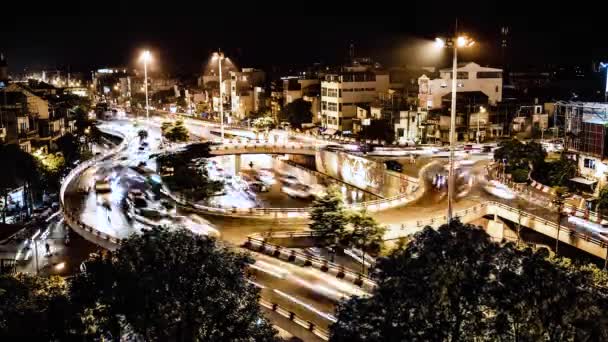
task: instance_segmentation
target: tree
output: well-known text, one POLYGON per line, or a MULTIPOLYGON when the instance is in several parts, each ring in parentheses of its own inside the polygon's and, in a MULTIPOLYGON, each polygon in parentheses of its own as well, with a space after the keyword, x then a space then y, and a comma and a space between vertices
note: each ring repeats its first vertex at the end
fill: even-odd
POLYGON ((142 129, 138 131, 138 135, 140 140, 140 142, 147 138, 148 137, 148 133, 147 130, 142 129))
POLYGON ((608 186, 603 186, 605 187, 602 187, 599 193, 597 207, 600 212, 605 213, 608 208, 608 186))
POLYGON ((71 291, 79 294, 83 306, 78 312, 89 312, 100 321, 99 331, 108 331, 111 326, 104 323, 112 323, 115 330, 112 336, 120 336, 116 329, 130 328, 145 340, 210 341, 276 341, 275 332, 271 325, 263 316, 258 305, 259 291, 245 280, 245 270, 252 261, 249 257, 234 252, 216 243, 215 239, 200 235, 195 235, 184 229, 170 230, 163 228, 154 228, 139 235, 133 235, 124 241, 114 255, 105 258, 97 257, 86 262, 86 272, 76 276, 71 291))
POLYGON ((274 121, 271 117, 267 116, 262 116, 264 117, 260 117, 253 120, 252 124, 256 132, 263 132, 264 134, 268 133, 268 130, 274 125, 274 121))
POLYGON ((332 244, 337 242, 340 237, 344 236, 345 230, 348 223, 347 213, 344 207, 342 196, 337 187, 330 187, 327 191, 326 195, 314 200, 310 216, 311 221, 310 228, 318 234, 325 244, 332 244))
POLYGON ((286 105, 283 109, 279 114, 279 119, 282 121, 288 121, 293 128, 301 128, 303 124, 312 122, 313 114, 311 111, 312 103, 301 98, 293 101, 286 105))
POLYGON ((220 191, 223 187, 223 183, 209 178, 206 166, 205 158, 210 157, 209 143, 199 143, 190 145, 183 150, 175 153, 165 154, 156 156, 158 165, 164 181, 171 190, 179 192, 188 199, 196 201, 204 200, 220 191), (171 169, 171 172, 166 171, 171 169))
POLYGON ((69 164, 73 163, 75 161, 80 159, 80 155, 81 147, 76 137, 70 133, 67 133, 62 136, 55 142, 59 151, 61 152, 66 162, 69 164))
POLYGON ((25 213, 29 216, 35 194, 41 188, 39 168, 35 159, 32 155, 23 151, 17 144, 0 145, 0 160, 4 161, 2 168, 1 177, 10 177, 1 181, 2 187, 2 192, 6 202, 8 192, 16 187, 23 186, 23 200, 25 213))
POLYGON ((161 124, 161 131, 163 136, 170 130, 173 125, 171 122, 165 121, 161 124))
POLYGON ((62 175, 65 170, 65 159, 61 153, 49 153, 39 157, 38 160, 39 161, 38 166, 41 177, 42 188, 50 192, 57 192, 60 187, 60 180, 62 175))
POLYGON ((516 169, 511 172, 513 179, 514 182, 521 183, 526 182, 528 179, 529 170, 525 169, 516 169))
POLYGON ((359 248, 362 252, 362 269, 365 270, 365 259, 366 253, 373 255, 377 255, 381 250, 384 242, 383 238, 386 231, 385 227, 379 225, 377 221, 372 217, 368 215, 366 211, 356 211, 349 214, 348 220, 351 229, 344 233, 344 235, 341 239, 345 245, 359 248))
POLYGON ((559 160, 549 162, 545 162, 535 167, 533 171, 533 178, 542 183, 549 186, 567 186, 570 179, 576 175, 577 171, 576 163, 574 160, 567 158, 563 152, 559 160))
POLYGON ((364 126, 359 133, 360 137, 364 139, 384 141, 389 144, 393 142, 395 138, 395 134, 394 127, 390 121, 386 120, 371 120, 370 125, 364 126))
POLYGON ((164 122, 161 126, 162 135, 168 140, 174 142, 184 142, 188 140, 189 136, 188 130, 183 124, 183 120, 178 120, 173 124, 164 122))
POLYGON ((499 142, 499 148, 494 151, 494 160, 501 162, 506 159, 506 172, 509 173, 516 169, 523 169, 527 170, 540 168, 544 162, 546 154, 541 144, 534 142, 523 143, 516 139, 499 142))
POLYGON ((512 341, 569 341, 576 340, 599 341, 608 339, 608 326, 604 312, 608 307, 608 298, 604 289, 593 286, 594 281, 587 272, 576 269, 566 270, 550 261, 545 248, 535 253, 529 248, 520 250, 510 243, 503 246, 493 243, 488 235, 481 229, 455 221, 436 230, 428 227, 416 234, 410 243, 393 251, 388 257, 378 262, 379 275, 378 286, 369 297, 354 297, 340 304, 337 311, 337 322, 331 326, 330 341, 477 341, 481 340, 512 341))
POLYGON ((21 274, 0 276, 0 341, 45 341, 64 340, 68 332, 67 326, 69 319, 69 302, 67 292, 67 285, 64 279, 58 276, 44 277, 21 274))

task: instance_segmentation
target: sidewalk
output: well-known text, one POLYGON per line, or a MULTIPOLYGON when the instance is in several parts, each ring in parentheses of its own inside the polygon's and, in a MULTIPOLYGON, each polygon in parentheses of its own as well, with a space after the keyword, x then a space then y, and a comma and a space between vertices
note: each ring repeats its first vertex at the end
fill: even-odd
POLYGON ((98 250, 99 248, 68 229, 62 220, 55 220, 42 230, 31 247, 32 248, 30 256, 26 262, 20 262, 17 266, 17 272, 36 274, 37 269, 36 264, 36 245, 38 256, 38 271, 40 275, 60 275, 65 276, 79 272, 79 268, 82 261, 86 260, 90 254, 98 250), (50 251, 50 256, 46 252, 46 244, 48 243, 50 251), (69 244, 66 245, 66 236, 69 236, 69 244))

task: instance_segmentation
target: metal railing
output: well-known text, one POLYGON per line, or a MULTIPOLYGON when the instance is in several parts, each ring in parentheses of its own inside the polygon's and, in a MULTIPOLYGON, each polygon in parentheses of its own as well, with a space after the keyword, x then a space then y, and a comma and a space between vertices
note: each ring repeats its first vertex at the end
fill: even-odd
POLYGON ((311 322, 298 317, 295 313, 284 308, 275 303, 274 303, 261 297, 259 301, 260 305, 284 317, 306 329, 318 337, 325 341, 329 341, 329 333, 327 330, 323 329, 311 322))
MULTIPOLYGON (((521 216, 523 218, 528 218, 557 230, 557 225, 554 221, 546 219, 500 202, 492 201, 487 201, 466 209, 455 212, 455 217, 462 218, 469 214, 490 214, 493 208, 500 208, 521 216), (484 212, 482 210, 484 209, 488 209, 484 212)), ((447 223, 447 216, 444 215, 424 220, 417 220, 395 225, 392 225, 392 227, 402 231, 406 230, 408 228, 419 228, 427 226, 435 227, 447 223)), ((595 244, 602 248, 608 248, 608 242, 602 240, 594 237, 588 234, 581 233, 564 225, 560 225, 560 231, 569 234, 563 236, 569 236, 595 244)), ((387 239, 392 240, 402 238, 403 236, 387 239)))
MULTIPOLYGON (((305 262, 305 265, 309 265, 320 269, 326 271, 332 270, 337 272, 338 277, 344 278, 348 276, 357 284, 362 286, 364 284, 371 288, 378 286, 375 281, 359 272, 357 272, 346 267, 332 262, 324 258, 307 254, 267 242, 265 238, 260 235, 251 235, 247 237, 246 247, 253 249, 252 247, 258 247, 263 251, 269 251, 277 257, 282 255, 287 256, 288 260, 294 260, 299 259, 305 262)), ((306 232, 302 232, 300 236, 310 236, 315 236, 314 233, 308 232, 309 235, 306 235, 306 232)), ((294 238, 296 235, 292 235, 294 238)))

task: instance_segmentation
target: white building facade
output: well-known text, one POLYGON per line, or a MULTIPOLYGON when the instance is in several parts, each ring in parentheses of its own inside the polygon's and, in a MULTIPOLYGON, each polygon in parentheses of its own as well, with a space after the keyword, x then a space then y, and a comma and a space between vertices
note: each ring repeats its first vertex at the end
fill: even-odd
POLYGON ((336 74, 327 74, 321 84, 321 125, 331 131, 338 131, 347 132, 352 130, 352 120, 357 114, 357 104, 368 104, 374 101, 378 93, 382 93, 387 91, 389 87, 389 75, 366 67, 346 67, 343 72, 336 74))
MULTIPOLYGON (((471 62, 457 67, 457 92, 469 92, 478 91, 483 92, 488 98, 489 105, 495 105, 502 100, 503 83, 502 74, 502 69, 483 67, 475 63, 471 62)), ((419 86, 419 102, 421 106, 429 109, 442 107, 442 97, 452 92, 452 68, 440 70, 440 78, 435 79, 431 79, 425 75, 421 76, 418 80, 419 86)))

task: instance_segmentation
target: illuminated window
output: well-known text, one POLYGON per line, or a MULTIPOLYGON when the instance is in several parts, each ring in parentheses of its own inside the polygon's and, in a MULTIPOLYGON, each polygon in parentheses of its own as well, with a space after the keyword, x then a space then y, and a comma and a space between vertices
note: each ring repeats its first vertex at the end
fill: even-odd
POLYGON ((584 158, 584 167, 587 168, 596 170, 595 169, 595 160, 593 159, 588 158, 584 158))

